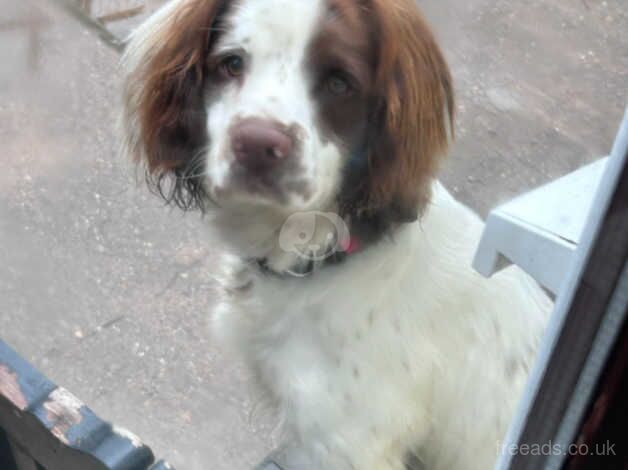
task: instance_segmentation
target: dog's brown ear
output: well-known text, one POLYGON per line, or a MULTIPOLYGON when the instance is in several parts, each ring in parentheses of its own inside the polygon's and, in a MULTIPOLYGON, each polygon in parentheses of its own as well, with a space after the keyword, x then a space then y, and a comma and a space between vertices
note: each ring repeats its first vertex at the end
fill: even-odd
POLYGON ((375 91, 379 94, 375 111, 372 119, 379 131, 370 145, 368 187, 364 192, 367 212, 380 213, 385 212, 389 221, 408 221, 415 220, 429 201, 431 181, 435 175, 440 158, 444 155, 453 132, 454 102, 452 79, 446 62, 432 32, 412 0, 371 0, 377 42, 375 91))
POLYGON ((148 179, 165 198, 185 208, 199 205, 202 201, 202 184, 200 179, 195 177, 202 169, 201 151, 207 145, 206 118, 203 96, 207 57, 212 44, 215 40, 218 23, 226 8, 227 0, 174 0, 151 18, 134 33, 128 46, 123 62, 126 73, 122 127, 125 149, 136 161, 144 164, 147 170, 148 179))

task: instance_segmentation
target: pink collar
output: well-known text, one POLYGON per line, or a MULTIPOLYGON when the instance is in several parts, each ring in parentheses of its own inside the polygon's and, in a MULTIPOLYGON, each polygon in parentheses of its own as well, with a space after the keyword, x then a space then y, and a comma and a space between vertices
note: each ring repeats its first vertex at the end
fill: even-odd
POLYGON ((348 255, 351 255, 361 250, 361 243, 360 241, 357 237, 351 236, 348 241, 344 243, 344 246, 342 246, 342 250, 348 255))

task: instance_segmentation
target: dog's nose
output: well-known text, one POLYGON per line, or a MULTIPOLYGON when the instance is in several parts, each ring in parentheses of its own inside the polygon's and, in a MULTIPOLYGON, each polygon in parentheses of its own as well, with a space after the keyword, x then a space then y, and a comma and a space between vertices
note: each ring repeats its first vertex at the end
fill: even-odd
POLYGON ((232 148, 237 162, 248 170, 257 173, 268 171, 292 156, 294 145, 293 138, 273 122, 261 119, 247 119, 237 124, 232 130, 232 148))

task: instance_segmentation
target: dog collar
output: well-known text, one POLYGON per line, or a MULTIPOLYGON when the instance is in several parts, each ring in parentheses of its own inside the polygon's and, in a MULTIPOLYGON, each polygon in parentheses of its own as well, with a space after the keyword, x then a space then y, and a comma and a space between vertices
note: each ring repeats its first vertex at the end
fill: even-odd
POLYGON ((350 237, 348 241, 342 246, 340 250, 334 252, 321 261, 317 261, 313 259, 309 259, 307 263, 299 264, 285 271, 281 272, 276 271, 269 266, 267 258, 258 258, 253 260, 253 262, 263 274, 281 278, 305 278, 311 276, 322 267, 329 265, 336 265, 342 263, 350 256, 358 252, 362 249, 362 244, 357 237, 350 237))

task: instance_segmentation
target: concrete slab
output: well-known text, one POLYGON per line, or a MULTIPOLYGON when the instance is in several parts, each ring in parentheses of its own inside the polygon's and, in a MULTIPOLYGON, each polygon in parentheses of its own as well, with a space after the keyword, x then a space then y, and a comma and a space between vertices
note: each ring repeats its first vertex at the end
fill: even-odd
MULTIPOLYGON (((206 313, 212 298, 210 274, 217 249, 201 236, 199 217, 166 209, 136 181, 132 166, 116 158, 113 125, 118 98, 116 53, 51 0, 0 1, 0 134, 4 165, 0 177, 0 335, 55 380, 89 403, 97 413, 137 432, 156 452, 184 470, 247 468, 263 456, 272 443, 270 420, 253 418, 255 413, 242 368, 212 345, 206 333, 206 313)), ((608 153, 628 96, 628 20, 624 0, 562 2, 558 0, 530 0, 524 4, 513 0, 420 0, 433 23, 452 66, 458 93, 458 139, 444 170, 444 179, 460 198, 482 212, 506 199, 608 153)), ((134 17, 107 23, 115 34, 122 35, 162 0, 147 0, 145 11, 134 17)))
POLYGON ((444 179, 459 197, 485 215, 488 209, 528 189, 567 173, 610 152, 628 97, 628 12, 624 0, 562 2, 558 0, 532 0, 524 2, 509 0, 471 0, 466 2, 421 0, 421 4, 438 33, 453 71, 458 97, 458 138, 445 169, 444 179))

